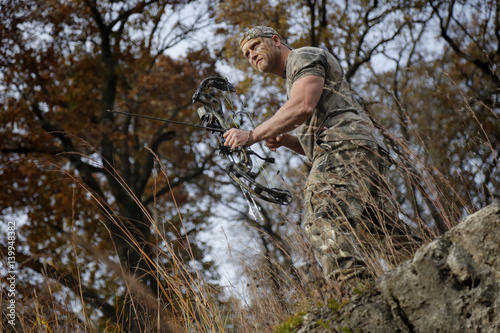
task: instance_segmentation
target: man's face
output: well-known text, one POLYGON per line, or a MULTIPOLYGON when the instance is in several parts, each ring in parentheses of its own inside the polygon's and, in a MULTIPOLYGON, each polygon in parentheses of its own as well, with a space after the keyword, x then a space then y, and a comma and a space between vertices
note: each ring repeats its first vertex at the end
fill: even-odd
POLYGON ((242 47, 242 52, 244 56, 248 59, 252 67, 261 73, 270 72, 275 65, 279 57, 279 53, 275 43, 272 38, 259 37, 250 40, 245 43, 242 47))

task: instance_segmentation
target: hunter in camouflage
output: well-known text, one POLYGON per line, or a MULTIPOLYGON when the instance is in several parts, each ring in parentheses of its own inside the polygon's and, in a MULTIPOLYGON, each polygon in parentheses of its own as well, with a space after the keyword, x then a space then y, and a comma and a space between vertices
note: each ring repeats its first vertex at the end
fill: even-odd
POLYGON ((304 228, 316 250, 326 276, 342 280, 367 274, 367 265, 358 233, 362 230, 376 232, 384 228, 395 229, 382 223, 392 222, 391 193, 384 179, 389 165, 385 149, 369 116, 352 97, 340 65, 335 57, 323 49, 312 47, 292 49, 286 44, 275 30, 269 27, 258 26, 248 30, 240 40, 240 48, 256 70, 285 77, 288 100, 271 118, 250 132, 233 129, 225 133, 226 144, 233 147, 246 146, 264 140, 271 150, 284 146, 306 156, 313 163, 305 187, 305 217, 304 228), (286 133, 295 129, 296 136, 286 133))
MULTIPOLYGON (((393 212, 389 204, 391 195, 384 181, 389 164, 385 154, 384 144, 376 137, 376 129, 367 114, 352 97, 339 62, 328 52, 320 48, 304 47, 290 52, 286 62, 284 77, 286 81, 287 94, 289 95, 294 82, 302 76, 311 75, 324 77, 325 81, 321 98, 312 116, 297 129, 297 135, 312 165, 306 184, 305 195, 305 217, 304 228, 319 256, 325 275, 344 280, 356 275, 366 274, 363 251, 355 237, 355 231, 361 227, 362 219, 365 225, 371 222, 366 215, 369 206, 378 207, 380 211, 393 212)), ((388 222, 393 220, 387 217, 388 222)))

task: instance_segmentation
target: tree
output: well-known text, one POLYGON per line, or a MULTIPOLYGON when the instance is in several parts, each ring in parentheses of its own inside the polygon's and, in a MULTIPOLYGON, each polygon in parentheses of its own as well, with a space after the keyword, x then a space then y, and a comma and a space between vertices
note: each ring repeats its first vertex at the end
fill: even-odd
MULTIPOLYGON (((254 25, 268 25, 276 28, 287 42, 295 48, 308 45, 326 48, 340 60, 344 66, 347 80, 354 83, 363 82, 368 67, 372 64, 373 60, 406 36, 405 32, 410 28, 410 21, 400 20, 404 15, 403 6, 385 1, 368 2, 364 1, 339 1, 335 2, 319 1, 279 1, 271 3, 264 1, 244 2, 236 0, 223 2, 219 14, 219 20, 227 24, 226 60, 230 65, 239 69, 244 76, 239 89, 246 94, 249 110, 255 110, 254 114, 258 120, 270 116, 284 102, 283 81, 276 77, 256 75, 238 50, 238 40, 243 31, 254 25)), ((276 230, 282 220, 273 216, 270 221, 263 221, 257 226, 249 219, 249 224, 266 235, 271 235, 269 223, 276 230)), ((286 258, 291 256, 289 248, 282 245, 283 241, 278 241, 277 250, 285 247, 287 254, 266 255, 266 257, 286 258)), ((283 259, 283 264, 289 267, 283 271, 295 272, 297 268, 288 261, 283 259)), ((263 253, 269 253, 269 244, 262 242, 263 253)), ((288 237, 285 227, 280 230, 287 236, 270 238, 277 240, 288 237)), ((354 89, 358 96, 362 96, 362 90, 354 89)), ((294 209, 301 210, 300 203, 294 209)), ((307 173, 301 172, 302 177, 307 173)), ((300 224, 300 219, 295 222, 300 224)))
MULTIPOLYGON (((176 259, 197 263, 186 274, 206 274, 210 276, 210 262, 204 260, 203 243, 189 242, 202 227, 209 208, 201 205, 188 209, 190 200, 201 200, 210 195, 204 170, 211 164, 211 151, 196 155, 200 136, 189 129, 114 114, 107 111, 115 109, 122 111, 196 122, 190 99, 201 79, 214 72, 214 61, 206 48, 190 49, 185 57, 175 59, 164 53, 206 26, 208 18, 206 3, 199 2, 199 7, 191 7, 195 1, 150 0, 146 1, 24 1, 2 2, 1 21, 3 34, 0 55, 2 74, 1 158, 0 181, 5 191, 1 192, 2 214, 6 219, 11 214, 26 214, 28 221, 18 231, 26 241, 22 249, 24 261, 19 261, 29 274, 33 271, 55 280, 74 291, 64 295, 85 300, 83 313, 101 314, 100 326, 109 320, 129 332, 142 331, 151 325, 153 313, 137 310, 151 308, 149 298, 165 297, 166 276, 175 273, 176 259), (186 8, 197 9, 191 20, 175 16, 186 8), (123 287, 138 279, 135 291, 123 287), (159 266, 164 267, 165 276, 158 278, 159 266), (112 275, 98 261, 112 267, 112 275), (182 220, 176 211, 187 212, 182 220)), ((25 284, 27 296, 43 286, 25 284)), ((175 312, 175 302, 170 299, 169 311, 175 312)))
POLYGON ((495 63, 497 59, 498 40, 496 36, 498 15, 498 5, 493 3, 473 2, 415 2, 405 8, 406 18, 413 18, 406 45, 397 52, 386 53, 386 58, 396 67, 374 75, 366 90, 371 91, 372 107, 380 115, 385 114, 386 126, 406 142, 405 146, 412 150, 407 154, 406 171, 409 163, 419 167, 420 171, 414 169, 406 174, 407 185, 401 188, 400 202, 410 202, 414 221, 432 221, 442 233, 466 213, 494 200, 498 187, 498 120, 498 104, 496 96, 498 91, 498 82, 495 63))
MULTIPOLYGON (((358 98, 372 114, 375 120, 386 128, 389 139, 394 135, 407 142, 416 155, 423 156, 423 168, 438 168, 434 178, 449 178, 451 172, 462 175, 469 174, 467 184, 474 182, 472 175, 479 170, 470 164, 475 158, 463 152, 451 155, 441 152, 455 152, 457 147, 449 147, 450 143, 465 142, 466 138, 474 138, 479 130, 482 134, 477 140, 488 143, 483 148, 485 156, 475 162, 488 181, 494 179, 496 158, 495 150, 498 115, 498 67, 498 21, 497 4, 493 1, 485 2, 475 1, 430 2, 340 1, 280 1, 267 6, 260 2, 245 5, 237 1, 226 2, 225 12, 233 14, 223 18, 232 23, 230 36, 236 36, 248 27, 258 24, 266 24, 277 28, 292 46, 312 45, 326 48, 343 63, 346 76, 358 98), (451 115, 463 118, 460 122, 447 121, 451 115), (463 164, 458 172, 453 165, 458 161, 463 164), (440 119, 431 124, 427 121, 431 117, 440 119), (443 129, 441 121, 445 121, 451 126, 443 129), (469 111, 470 118, 457 108, 469 111), (245 11, 250 11, 251 15, 239 15, 245 11), (430 125, 436 125, 432 131, 430 125), (449 160, 445 164, 443 157, 449 160)), ((482 190, 490 193, 485 196, 476 190, 467 194, 469 189, 483 185, 469 185, 467 191, 458 179, 451 184, 441 183, 438 187, 449 186, 445 201, 454 202, 448 209, 433 207, 432 201, 439 199, 434 195, 429 198, 424 192, 440 191, 424 189, 430 185, 417 186, 411 174, 419 171, 406 169, 406 181, 393 180, 398 187, 398 200, 416 220, 427 219, 427 213, 442 232, 464 212, 452 208, 460 197, 476 196, 482 198, 481 202, 489 202, 494 193, 495 181, 482 190), (452 194, 454 186, 462 187, 459 194, 452 194), (442 214, 453 210, 454 214, 443 219, 442 214), (419 197, 428 198, 420 202, 419 197)), ((271 109, 265 102, 278 103, 273 91, 265 97, 260 108, 271 109)), ((275 83, 266 78, 263 85, 275 83)), ((235 39, 230 39, 233 47, 237 47, 235 39)))
MULTIPOLYGON (((382 131, 394 162, 390 175, 395 197, 400 207, 400 217, 409 224, 420 228, 421 237, 428 239, 447 230, 465 215, 498 198, 500 177, 498 157, 498 136, 500 129, 498 102, 498 87, 499 14, 498 3, 494 1, 332 1, 309 0, 257 1, 249 2, 233 0, 223 2, 218 12, 218 19, 226 24, 223 33, 227 33, 225 60, 231 67, 240 69, 234 76, 240 79, 240 89, 249 101, 247 110, 259 119, 269 117, 285 101, 280 79, 254 73, 238 49, 238 37, 251 26, 266 25, 274 27, 293 48, 309 45, 326 48, 341 61, 347 78, 356 97, 369 112, 382 131)), ((269 224, 249 222, 254 230, 264 231, 269 225, 286 239, 288 230, 279 227, 282 220, 272 216, 269 224)), ((262 242, 263 258, 280 258, 283 254, 270 255, 268 243, 262 242)), ((279 272, 283 268, 268 261, 269 266, 279 272)), ((302 262, 301 258, 294 261, 292 271, 302 262)), ((265 298, 262 305, 263 312, 270 300, 265 298)))

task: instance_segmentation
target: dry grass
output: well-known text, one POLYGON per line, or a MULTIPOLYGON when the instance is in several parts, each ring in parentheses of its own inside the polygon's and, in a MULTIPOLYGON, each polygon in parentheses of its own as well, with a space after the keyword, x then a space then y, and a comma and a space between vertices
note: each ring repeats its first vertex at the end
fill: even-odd
MULTIPOLYGON (((28 298, 17 299, 16 326, 6 324, 6 308, 2 308, 2 332, 129 332, 123 325, 124 320, 136 317, 145 322, 143 332, 270 332, 297 312, 304 311, 319 302, 326 303, 333 300, 340 304, 350 297, 340 283, 325 280, 304 233, 295 221, 286 221, 282 229, 286 230, 286 244, 277 242, 273 245, 284 250, 288 260, 279 261, 265 254, 242 257, 235 269, 240 269, 247 282, 245 295, 239 294, 237 288, 229 288, 224 291, 204 280, 202 271, 180 258, 160 229, 157 214, 151 215, 143 206, 143 212, 156 240, 152 246, 158 257, 152 259, 143 252, 143 258, 151 266, 154 277, 158 283, 157 297, 137 279, 128 273, 105 253, 77 235, 67 235, 76 256, 91 254, 120 280, 119 284, 127 291, 130 314, 122 311, 115 313, 115 318, 103 318, 100 312, 89 312, 83 290, 70 290, 62 286, 48 276, 28 298), (294 265, 283 265, 285 261, 294 265)), ((457 190, 457 184, 434 168, 429 160, 414 152, 408 143, 396 137, 391 137, 398 150, 391 172, 393 181, 399 184, 405 184, 409 192, 399 194, 400 188, 396 187, 392 190, 401 197, 412 195, 416 198, 413 204, 422 206, 418 212, 412 209, 412 205, 404 202, 397 208, 398 214, 392 224, 412 226, 415 237, 409 241, 387 236, 390 232, 382 226, 382 235, 377 235, 358 229, 350 231, 356 236, 356 244, 366 260, 373 275, 379 276, 414 255, 419 246, 434 239, 445 230, 454 226, 467 209, 472 209, 467 189, 471 184, 460 184, 461 190, 457 190)), ((143 249, 110 208, 94 197, 94 201, 122 230, 136 249, 143 249)), ((141 204, 124 181, 117 176, 118 181, 140 207, 141 204)), ((162 176, 168 180, 168 174, 157 158, 162 176)), ((190 240, 186 239, 185 252, 190 253, 190 240)), ((4 289, 0 297, 3 302, 8 298, 4 289)), ((375 211, 375 215, 385 215, 386 211, 375 211)), ((494 151, 490 142, 482 140, 483 144, 488 145, 494 151)), ((112 303, 116 300, 106 300, 112 303)))

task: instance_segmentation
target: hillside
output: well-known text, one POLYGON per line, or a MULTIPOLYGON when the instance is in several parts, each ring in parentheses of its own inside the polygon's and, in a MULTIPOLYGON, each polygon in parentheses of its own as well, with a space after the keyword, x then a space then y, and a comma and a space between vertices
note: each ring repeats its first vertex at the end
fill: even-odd
POLYGON ((302 323, 292 331, 299 333, 340 332, 439 332, 443 333, 470 332, 500 332, 500 205, 493 204, 464 219, 461 223, 441 237, 418 250, 413 259, 408 261, 382 276, 368 292, 352 299, 345 306, 316 307, 302 318, 302 323))

